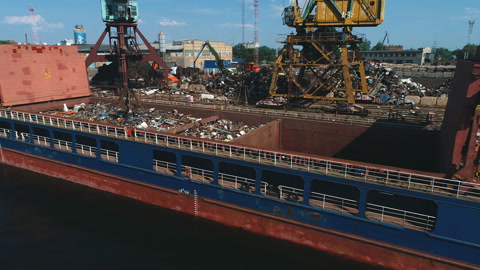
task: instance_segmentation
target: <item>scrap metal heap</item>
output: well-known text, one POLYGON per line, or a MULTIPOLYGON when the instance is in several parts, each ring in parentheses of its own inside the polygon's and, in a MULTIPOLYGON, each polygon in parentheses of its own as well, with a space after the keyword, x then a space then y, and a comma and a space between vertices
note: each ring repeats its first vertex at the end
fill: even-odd
MULTIPOLYGON (((143 91, 140 95, 166 94, 170 93, 178 95, 185 95, 191 93, 196 93, 213 94, 217 97, 228 98, 230 103, 241 104, 247 103, 253 105, 260 101, 264 101, 268 94, 268 90, 273 74, 271 67, 263 67, 260 72, 239 72, 226 75, 218 73, 193 74, 190 76, 180 74, 178 82, 172 82, 169 86, 144 87, 143 91)), ((366 67, 366 81, 370 91, 368 96, 364 95, 361 97, 365 101, 371 101, 377 104, 396 104, 399 97, 408 95, 421 97, 428 96, 437 97, 444 96, 448 96, 450 89, 451 78, 439 79, 424 85, 409 77, 402 77, 395 75, 395 70, 401 67, 384 67, 380 65, 366 67)), ((94 94, 98 96, 110 97, 112 93, 99 88, 93 88, 94 94)), ((315 99, 307 100, 313 104, 319 100, 315 99)), ((142 85, 138 85, 138 88, 142 88, 142 85)))
POLYGON ((181 113, 177 110, 169 111, 165 111, 154 108, 146 108, 139 107, 134 110, 129 111, 119 108, 117 104, 97 102, 88 104, 82 103, 69 108, 66 105, 61 109, 39 112, 42 114, 58 116, 86 121, 99 122, 153 131, 163 132, 224 141, 229 141, 242 136, 255 129, 264 125, 254 126, 249 126, 240 122, 236 122, 226 119, 220 119, 216 116, 208 117, 204 119, 181 113))
POLYGON ((352 27, 359 26, 377 26, 383 22, 385 0, 368 1, 364 0, 307 0, 301 10, 298 5, 298 0, 295 0, 293 5, 284 9, 283 18, 283 24, 296 29, 296 34, 289 35, 284 43, 284 47, 274 65, 274 70, 269 92, 270 97, 340 100, 346 101, 350 104, 354 103, 356 93, 368 95, 364 65, 357 44, 364 42, 352 33, 352 27))
MULTIPOLYGON (((218 106, 241 106, 246 108, 253 107, 264 107, 265 109, 297 111, 303 112, 329 115, 341 118, 340 114, 347 118, 358 117, 376 120, 400 121, 407 124, 426 124, 425 129, 436 130, 440 128, 450 88, 451 78, 431 80, 424 85, 409 78, 405 78, 395 75, 395 70, 402 67, 384 67, 380 65, 366 68, 368 88, 376 90, 368 95, 363 95, 362 105, 363 109, 358 113, 354 111, 361 103, 352 104, 345 108, 346 103, 315 99, 298 100, 298 103, 286 102, 283 97, 276 97, 272 99, 265 99, 268 92, 268 88, 272 75, 271 67, 263 67, 260 72, 245 72, 232 73, 228 75, 207 73, 188 76, 181 75, 178 82, 172 82, 169 86, 138 88, 134 89, 140 102, 167 103, 176 102, 181 105, 218 106), (360 112, 368 110, 368 116, 360 112), (432 97, 427 100, 422 97, 432 97)), ((93 89, 94 96, 108 98, 117 96, 118 100, 126 100, 110 90, 100 89, 93 89)), ((132 105, 137 103, 137 99, 131 99, 132 105)))
MULTIPOLYGON (((198 73, 189 75, 177 75, 180 79, 176 82, 172 82, 168 85, 160 85, 145 87, 139 84, 137 89, 141 89, 138 94, 142 96, 148 95, 152 98, 156 96, 160 98, 160 94, 186 95, 189 94, 212 94, 216 97, 228 98, 229 102, 235 104, 254 104, 259 100, 264 99, 268 93, 268 87, 272 76, 271 68, 264 68, 260 72, 246 71, 231 73, 227 75, 219 73, 208 73, 202 74, 198 73)), ((118 95, 118 93, 114 93, 101 87, 96 87, 92 89, 94 94, 101 97, 111 97, 111 95, 118 95)))

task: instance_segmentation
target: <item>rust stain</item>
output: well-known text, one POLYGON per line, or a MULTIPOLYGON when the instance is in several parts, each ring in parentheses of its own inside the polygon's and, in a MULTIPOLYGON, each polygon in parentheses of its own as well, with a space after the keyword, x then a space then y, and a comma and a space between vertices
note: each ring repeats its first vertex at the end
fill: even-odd
POLYGON ((23 74, 27 76, 30 75, 31 75, 31 71, 30 67, 24 67, 23 69, 22 67, 23 74))
POLYGON ((66 70, 69 68, 63 63, 57 63, 57 66, 58 70, 66 70))
POLYGON ((311 213, 307 214, 307 216, 315 220, 319 220, 321 219, 321 215, 316 213, 311 213))

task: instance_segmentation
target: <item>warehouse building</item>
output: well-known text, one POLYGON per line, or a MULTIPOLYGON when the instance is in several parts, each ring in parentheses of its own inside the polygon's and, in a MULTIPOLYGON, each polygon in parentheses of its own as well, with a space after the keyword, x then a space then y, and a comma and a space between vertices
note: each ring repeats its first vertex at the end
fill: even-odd
POLYGON ((372 62, 386 63, 401 64, 412 64, 425 65, 431 63, 433 60, 433 54, 431 48, 425 48, 421 50, 403 50, 403 46, 392 46, 390 47, 385 47, 385 50, 375 51, 361 51, 360 53, 362 57, 365 61, 372 62))

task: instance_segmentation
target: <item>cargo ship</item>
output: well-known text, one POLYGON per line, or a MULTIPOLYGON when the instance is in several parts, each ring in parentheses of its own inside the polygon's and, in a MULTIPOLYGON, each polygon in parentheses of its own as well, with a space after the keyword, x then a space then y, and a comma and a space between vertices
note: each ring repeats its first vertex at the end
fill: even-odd
POLYGON ((350 259, 391 269, 480 269, 480 194, 478 181, 478 103, 480 63, 464 61, 458 63, 441 131, 429 131, 422 128, 377 121, 348 120, 295 113, 272 114, 220 108, 196 107, 191 104, 153 103, 145 101, 144 105, 157 110, 176 111, 211 121, 225 119, 259 127, 228 142, 145 129, 73 118, 69 113, 54 115, 41 112, 73 107, 78 104, 107 103, 110 99, 93 96, 90 89, 83 57, 71 46, 0 45, 0 58, 6 67, 0 71, 1 106, 0 111, 0 157, 4 164, 84 185, 248 231, 306 246, 350 259))

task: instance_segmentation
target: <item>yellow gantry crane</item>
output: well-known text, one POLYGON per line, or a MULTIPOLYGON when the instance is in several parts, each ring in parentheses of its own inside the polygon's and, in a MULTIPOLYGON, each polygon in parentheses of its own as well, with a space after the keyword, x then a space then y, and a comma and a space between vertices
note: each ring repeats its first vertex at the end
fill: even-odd
POLYGON ((352 27, 358 27, 376 26, 383 23, 385 0, 305 0, 303 7, 299 7, 298 0, 294 0, 293 5, 285 8, 283 14, 283 24, 296 29, 296 33, 288 35, 282 51, 274 64, 274 70, 269 92, 270 97, 300 98, 315 99, 346 100, 349 104, 355 103, 355 94, 358 92, 368 94, 363 61, 357 44, 363 43, 363 39, 352 34, 352 27))

